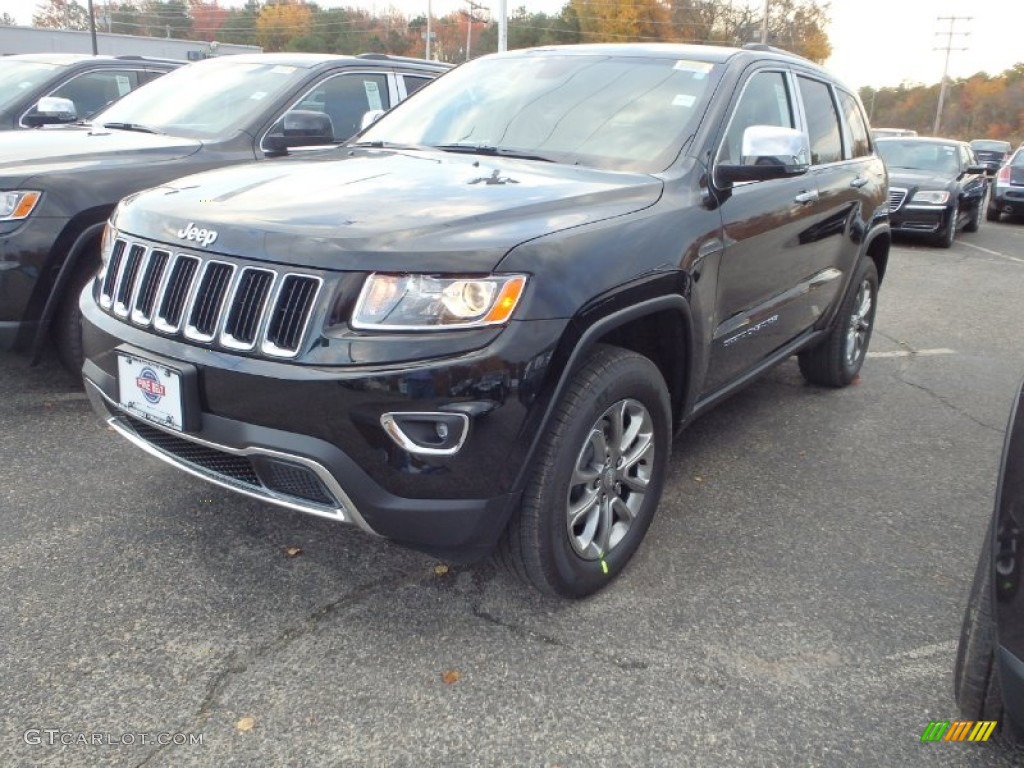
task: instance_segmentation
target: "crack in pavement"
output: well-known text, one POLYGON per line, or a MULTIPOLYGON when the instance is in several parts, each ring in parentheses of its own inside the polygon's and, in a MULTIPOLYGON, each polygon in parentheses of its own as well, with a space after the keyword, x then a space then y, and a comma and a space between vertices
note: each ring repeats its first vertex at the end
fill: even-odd
MULTIPOLYGON (((336 613, 339 609, 360 603, 381 589, 396 589, 400 586, 428 579, 421 568, 417 567, 360 587, 340 598, 317 609, 310 614, 297 626, 287 629, 276 638, 255 648, 244 663, 237 663, 237 653, 233 651, 229 656, 224 667, 211 681, 197 711, 192 717, 188 725, 177 732, 194 732, 211 714, 214 703, 233 676, 247 672, 251 664, 287 647, 295 641, 310 634, 326 619, 336 613)), ((142 768, 173 744, 165 744, 158 746, 135 767, 142 768)))
MULTIPOLYGON (((524 626, 505 621, 478 607, 472 607, 473 615, 483 620, 507 630, 515 636, 538 641, 550 646, 580 652, 580 649, 576 648, 570 643, 553 636, 542 633, 524 626)), ((607 662, 624 671, 635 671, 648 669, 651 664, 638 659, 620 658, 607 653, 592 650, 588 652, 597 658, 607 662)))
POLYGON ((957 414, 966 418, 977 425, 1000 435, 1004 435, 1004 428, 997 427, 982 421, 958 406, 945 397, 923 385, 909 380, 902 375, 906 372, 902 369, 893 375, 900 382, 925 393, 957 414))

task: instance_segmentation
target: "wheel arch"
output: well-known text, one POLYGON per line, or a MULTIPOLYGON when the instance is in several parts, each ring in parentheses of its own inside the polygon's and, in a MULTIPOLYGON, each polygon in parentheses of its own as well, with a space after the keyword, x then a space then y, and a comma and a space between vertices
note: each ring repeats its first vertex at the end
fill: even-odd
POLYGON ((65 294, 76 272, 92 253, 98 254, 99 246, 109 210, 98 212, 94 209, 73 220, 57 240, 51 255, 51 264, 60 263, 60 267, 49 286, 44 286, 46 297, 35 336, 31 341, 29 352, 33 364, 38 362, 50 336, 52 323, 62 302, 67 298, 65 294), (62 252, 66 255, 61 259, 62 252))
POLYGON ((592 302, 569 321, 552 355, 534 419, 529 420, 524 433, 531 435, 521 460, 513 464, 518 467, 518 475, 513 481, 513 488, 521 489, 543 434, 572 376, 593 349, 601 343, 632 350, 652 360, 661 372, 667 387, 672 408, 673 432, 694 401, 693 378, 695 349, 693 316, 684 291, 662 292, 637 301, 628 288, 613 297, 592 302))

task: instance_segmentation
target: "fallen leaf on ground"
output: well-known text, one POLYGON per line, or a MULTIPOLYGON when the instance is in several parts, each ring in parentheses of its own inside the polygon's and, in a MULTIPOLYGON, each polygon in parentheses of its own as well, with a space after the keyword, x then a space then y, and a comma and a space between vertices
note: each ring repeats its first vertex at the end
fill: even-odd
POLYGON ((703 482, 703 478, 700 476, 695 476, 694 479, 697 483, 703 482))
POLYGON ((302 554, 303 554, 303 548, 296 546, 293 546, 285 548, 285 553, 288 558, 293 558, 302 554))
POLYGON ((439 576, 442 576, 448 574, 450 568, 445 564, 439 564, 434 567, 434 573, 439 576))
POLYGON ((240 719, 236 724, 236 728, 241 732, 248 732, 253 730, 255 723, 254 718, 247 716, 240 719))
POLYGON ((461 675, 459 671, 454 669, 444 670, 441 676, 443 682, 447 685, 451 685, 459 681, 461 675))

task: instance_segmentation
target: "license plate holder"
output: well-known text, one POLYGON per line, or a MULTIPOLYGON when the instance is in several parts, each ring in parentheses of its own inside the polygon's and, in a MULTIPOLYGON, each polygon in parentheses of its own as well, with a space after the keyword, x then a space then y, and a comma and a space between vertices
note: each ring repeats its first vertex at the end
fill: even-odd
POLYGON ((189 431, 195 428, 197 416, 193 395, 196 369, 191 365, 164 362, 152 356, 118 349, 117 353, 118 373, 118 405, 124 411, 135 417, 165 428, 177 431, 189 431))

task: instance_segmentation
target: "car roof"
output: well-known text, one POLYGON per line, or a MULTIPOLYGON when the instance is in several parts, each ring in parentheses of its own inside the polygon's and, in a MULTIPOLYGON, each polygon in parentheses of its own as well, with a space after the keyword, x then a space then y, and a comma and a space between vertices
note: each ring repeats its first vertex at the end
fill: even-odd
POLYGON ((326 63, 347 61, 353 63, 377 62, 373 66, 399 63, 403 64, 412 63, 440 69, 446 69, 452 66, 438 62, 406 57, 388 56, 383 54, 345 55, 317 53, 280 52, 282 53, 255 53, 235 54, 205 60, 210 61, 230 60, 253 64, 275 63, 281 65, 308 69, 326 63))
POLYGON ((17 54, 0 57, 0 61, 9 60, 29 61, 60 66, 68 66, 83 62, 121 62, 130 61, 184 65, 186 61, 176 59, 130 55, 120 56, 84 54, 82 53, 36 53, 32 54, 17 54))
POLYGON ((909 143, 942 144, 965 145, 969 146, 965 141, 954 139, 938 137, 902 136, 893 136, 889 137, 882 137, 875 139, 876 143, 887 143, 894 142, 909 143))

